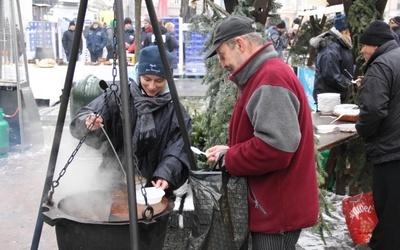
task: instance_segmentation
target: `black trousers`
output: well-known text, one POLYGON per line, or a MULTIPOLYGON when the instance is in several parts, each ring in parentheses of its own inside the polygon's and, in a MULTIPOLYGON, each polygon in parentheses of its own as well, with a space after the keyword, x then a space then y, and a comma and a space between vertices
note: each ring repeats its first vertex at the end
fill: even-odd
POLYGON ((379 222, 373 231, 369 244, 372 249, 377 250, 392 250, 400 249, 400 161, 391 161, 383 164, 375 165, 373 172, 373 195, 375 208, 379 222))

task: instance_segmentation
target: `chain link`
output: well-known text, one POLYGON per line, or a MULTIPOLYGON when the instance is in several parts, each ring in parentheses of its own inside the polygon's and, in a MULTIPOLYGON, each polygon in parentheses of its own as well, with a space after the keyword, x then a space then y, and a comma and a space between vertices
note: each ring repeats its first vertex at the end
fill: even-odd
POLYGON ((117 19, 116 21, 117 15, 116 7, 116 3, 114 0, 113 8, 114 14, 113 25, 114 29, 113 38, 113 65, 112 72, 113 80, 113 84, 115 84, 115 80, 117 76, 117 66, 116 68, 118 56, 117 51, 117 19))
MULTIPOLYGON (((117 62, 118 58, 117 49, 117 28, 116 3, 114 2, 113 8, 114 12, 113 27, 114 27, 113 42, 113 61, 112 74, 113 78, 112 83, 109 87, 110 91, 110 95, 104 94, 104 104, 99 112, 96 113, 96 119, 89 125, 85 134, 80 140, 77 146, 73 151, 67 162, 60 172, 58 178, 52 182, 51 188, 48 193, 47 205, 53 205, 53 197, 55 190, 55 188, 59 186, 60 180, 65 174, 69 165, 71 164, 82 145, 86 139, 98 117, 103 113, 104 107, 108 105, 108 99, 114 96, 116 103, 117 103, 121 118, 123 119, 121 100, 120 96, 117 94, 120 87, 116 84, 117 70, 117 62)), ((139 182, 141 185, 141 192, 143 195, 145 200, 145 204, 148 206, 146 189, 143 183, 143 177, 141 172, 138 166, 138 160, 135 154, 133 152, 133 162, 139 182)))
POLYGON ((75 156, 78 152, 82 145, 86 139, 87 136, 91 130, 95 122, 100 115, 96 115, 96 119, 90 124, 85 134, 80 140, 77 146, 73 151, 71 155, 68 159, 67 162, 60 172, 58 177, 56 180, 52 181, 52 184, 48 194, 47 204, 52 206, 53 204, 53 200, 52 200, 54 192, 55 192, 55 188, 59 186, 60 179, 64 176, 66 172, 68 167, 72 162, 73 161, 75 156))

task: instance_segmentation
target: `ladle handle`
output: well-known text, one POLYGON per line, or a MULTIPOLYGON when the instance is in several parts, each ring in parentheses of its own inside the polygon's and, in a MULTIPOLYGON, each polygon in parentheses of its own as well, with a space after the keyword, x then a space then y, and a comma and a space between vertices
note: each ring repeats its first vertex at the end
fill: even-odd
POLYGON ((345 115, 344 113, 342 114, 340 114, 337 118, 330 122, 330 124, 331 124, 337 121, 345 115))

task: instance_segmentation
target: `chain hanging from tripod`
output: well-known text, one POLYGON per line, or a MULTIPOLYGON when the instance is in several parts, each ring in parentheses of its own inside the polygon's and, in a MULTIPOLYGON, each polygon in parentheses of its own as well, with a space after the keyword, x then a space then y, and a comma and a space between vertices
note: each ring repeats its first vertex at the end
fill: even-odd
MULTIPOLYGON (((109 87, 115 95, 118 89, 118 85, 116 84, 117 70, 118 51, 117 42, 117 15, 116 4, 114 0, 113 9, 114 16, 113 19, 113 26, 114 30, 113 35, 113 64, 112 74, 113 78, 112 83, 109 87)), ((141 192, 144 197, 145 202, 146 206, 148 206, 147 195, 145 187, 143 184, 143 177, 141 172, 139 169, 138 165, 138 161, 134 153, 133 156, 133 162, 139 182, 141 185, 141 192)), ((119 108, 120 115, 123 120, 121 101, 121 100, 119 96, 115 96, 116 101, 119 108)))
MULTIPOLYGON (((60 172, 58 178, 52 182, 51 188, 48 193, 47 201, 47 205, 53 205, 53 197, 55 190, 55 188, 59 186, 60 180, 66 173, 67 169, 74 159, 79 150, 86 139, 88 135, 92 130, 94 125, 99 117, 104 113, 104 108, 108 105, 109 99, 113 97, 118 107, 119 113, 122 120, 124 119, 122 112, 121 99, 119 93, 119 87, 116 82, 117 72, 117 62, 118 58, 117 47, 117 39, 116 10, 116 5, 114 1, 114 14, 113 25, 114 29, 113 40, 113 61, 112 74, 113 78, 112 83, 106 89, 105 87, 103 105, 98 111, 94 112, 95 118, 89 125, 84 135, 80 140, 77 146, 73 151, 69 158, 68 158, 67 162, 60 172)), ((138 167, 138 162, 137 158, 135 154, 133 154, 133 161, 135 169, 138 179, 141 184, 141 192, 144 197, 145 202, 146 206, 146 210, 149 210, 152 216, 152 209, 147 200, 147 195, 145 187, 143 183, 143 177, 141 172, 138 167)), ((125 177, 125 184, 126 182, 126 172, 112 143, 103 125, 100 126, 108 141, 117 159, 123 173, 125 177)))

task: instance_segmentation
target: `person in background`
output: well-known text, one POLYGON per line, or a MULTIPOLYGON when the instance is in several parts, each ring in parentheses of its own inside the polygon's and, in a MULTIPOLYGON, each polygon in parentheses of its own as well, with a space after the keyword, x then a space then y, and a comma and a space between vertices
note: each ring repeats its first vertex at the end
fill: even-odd
MULTIPOLYGON (((171 38, 171 35, 161 21, 159 21, 159 26, 164 45, 167 51, 171 52, 179 45, 176 40, 175 38, 171 38)), ((155 45, 157 44, 155 35, 154 34, 152 30, 151 32, 147 33, 143 43, 143 47, 146 47, 151 45, 155 45)))
POLYGON ((351 85, 352 75, 354 71, 355 61, 352 51, 352 44, 350 32, 347 27, 345 14, 340 14, 335 17, 333 22, 334 24, 331 29, 317 36, 310 39, 310 45, 316 49, 317 51, 315 66, 315 74, 313 96, 316 103, 317 103, 317 95, 321 93, 340 93, 340 97, 342 104, 347 99, 350 83, 351 85))
POLYGON ((226 169, 231 175, 247 177, 248 187, 249 229, 252 236, 252 246, 254 250, 294 249, 302 228, 312 227, 318 220, 319 203, 314 150, 314 140, 312 118, 307 99, 302 85, 290 67, 281 59, 271 43, 264 44, 261 33, 255 31, 255 22, 248 17, 232 15, 223 20, 216 28, 211 47, 206 54, 206 59, 217 54, 222 68, 230 72, 229 80, 233 81, 240 90, 230 121, 229 130, 228 145, 217 145, 206 150, 208 161, 213 162, 223 156, 226 169))
POLYGON ((125 49, 127 50, 132 43, 134 43, 135 38, 134 29, 133 27, 131 18, 127 17, 124 20, 125 39, 125 49))
POLYGON ((20 58, 23 54, 25 50, 26 46, 24 38, 24 34, 23 33, 18 27, 18 25, 16 25, 16 29, 17 43, 18 58, 20 58))
POLYGON ((389 22, 391 30, 393 31, 396 42, 400 45, 400 16, 396 16, 396 17, 391 18, 389 22))
POLYGON ((284 33, 286 29, 286 25, 284 21, 281 21, 281 22, 273 26, 272 26, 265 30, 266 36, 267 36, 267 40, 272 42, 275 49, 278 53, 279 58, 284 59, 283 52, 283 51, 287 46, 288 45, 283 42, 282 36, 284 33))
POLYGON ((106 23, 103 24, 103 28, 106 34, 107 38, 107 42, 106 46, 107 54, 106 59, 107 61, 113 58, 114 46, 113 42, 114 36, 114 20, 111 20, 109 25, 106 23))
POLYGON ((175 24, 174 24, 171 22, 166 22, 164 25, 167 30, 167 33, 170 35, 173 47, 173 51, 171 51, 172 56, 173 54, 173 59, 171 67, 173 69, 177 69, 178 67, 178 53, 177 49, 179 48, 179 43, 175 35, 175 24))
POLYGON ((4 37, 2 41, 3 45, 3 48, 2 55, 4 58, 4 63, 7 65, 11 63, 18 63, 20 57, 23 53, 25 49, 25 43, 24 39, 23 34, 20 30, 16 24, 15 27, 15 32, 16 36, 15 39, 11 33, 12 32, 13 32, 10 28, 10 22, 8 18, 6 18, 3 24, 4 25, 3 30, 4 37), (12 49, 14 39, 18 40, 17 41, 17 53, 15 56, 12 49))
POLYGON ((364 69, 364 75, 359 91, 359 95, 361 103, 356 129, 358 133, 364 140, 366 147, 368 158, 373 164, 373 182, 372 187, 374 202, 378 223, 374 229, 369 243, 356 246, 356 249, 400 249, 400 218, 399 214, 400 208, 400 190, 399 186, 400 166, 400 135, 399 131, 400 123, 400 76, 398 72, 400 68, 400 49, 393 37, 389 25, 381 20, 374 20, 360 36, 359 41, 361 45, 361 55, 366 59, 366 65, 364 69))
POLYGON ((153 31, 153 30, 150 18, 146 17, 147 18, 144 18, 143 22, 143 26, 141 30, 141 44, 143 45, 148 33, 152 33, 153 31))
MULTIPOLYGON (((153 31, 150 19, 149 18, 145 18, 143 22, 143 26, 144 25, 141 30, 140 36, 141 42, 142 47, 148 46, 148 45, 151 42, 147 42, 147 45, 145 45, 144 45, 146 40, 149 39, 148 36, 148 34, 152 34, 153 31)), ((127 46, 127 52, 130 53, 135 53, 135 44, 134 41, 131 45, 127 46)))
MULTIPOLYGON (((162 22, 163 21, 158 21, 162 39, 165 50, 169 52, 173 52, 176 46, 179 46, 174 38, 174 40, 173 40, 167 30, 164 26, 162 22)), ((143 42, 143 48, 147 47, 148 46, 157 46, 157 43, 155 35, 153 32, 153 28, 152 31, 146 34, 146 37, 143 42)), ((172 74, 173 74, 173 69, 171 63, 170 65, 172 74)))
MULTIPOLYGON (((67 61, 71 60, 70 59, 70 54, 72 50, 73 39, 75 32, 76 25, 74 21, 71 21, 67 30, 63 33, 62 42, 63 47, 65 52, 67 61)), ((83 53, 82 52, 82 43, 80 43, 79 54, 83 53)))
POLYGON ((291 26, 288 30, 288 46, 292 46, 296 43, 295 42, 296 35, 300 27, 301 21, 301 19, 299 18, 295 18, 291 26))
POLYGON ((86 35, 86 39, 87 49, 89 50, 91 58, 91 62, 97 64, 99 64, 98 59, 102 57, 103 53, 103 50, 107 43, 107 37, 104 31, 100 25, 98 21, 94 21, 86 35))

